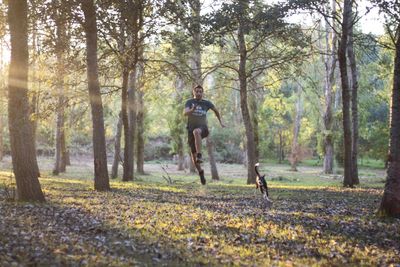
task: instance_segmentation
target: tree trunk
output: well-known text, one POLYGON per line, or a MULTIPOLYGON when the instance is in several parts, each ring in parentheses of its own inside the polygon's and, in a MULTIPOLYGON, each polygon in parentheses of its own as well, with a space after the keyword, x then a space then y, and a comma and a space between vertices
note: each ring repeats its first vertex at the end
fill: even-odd
POLYGON ((61 157, 60 168, 60 172, 66 172, 67 161, 67 157, 66 140, 65 131, 65 127, 63 127, 63 130, 61 136, 61 157))
MULTIPOLYGON (((325 109, 323 117, 324 127, 324 159, 323 168, 325 174, 333 174, 334 152, 333 127, 333 114, 332 110, 333 92, 333 86, 335 81, 336 57, 336 48, 337 36, 335 30, 332 30, 327 20, 326 23, 326 39, 325 37, 326 45, 325 68, 325 86, 324 90, 325 102, 325 109)), ((336 0, 331 0, 332 9, 332 13, 335 14, 336 12, 336 0)))
MULTIPOLYGON (((258 162, 259 160, 259 136, 258 131, 259 133, 258 120, 258 113, 257 102, 257 98, 255 94, 251 94, 249 98, 250 106, 249 104, 251 114, 252 124, 253 122, 254 133, 255 153, 256 160, 254 161, 258 162)), ((254 84, 253 89, 256 89, 257 85, 255 85, 254 84)))
POLYGON ((122 124, 122 114, 120 111, 118 122, 116 127, 116 131, 114 143, 114 158, 112 166, 111 178, 114 179, 118 177, 118 170, 119 164, 121 161, 121 144, 122 124))
POLYGON ((254 132, 248 107, 247 100, 247 80, 246 69, 247 53, 242 23, 240 21, 238 31, 239 53, 239 69, 238 76, 239 74, 240 97, 240 103, 244 125, 245 126, 247 154, 247 170, 248 168, 247 177, 247 184, 254 184, 256 177, 254 166, 256 162, 255 146, 254 139, 254 132))
MULTIPOLYGON (((144 125, 145 114, 144 103, 144 77, 143 79, 144 73, 144 64, 141 62, 136 65, 138 65, 137 86, 137 112, 136 116, 137 126, 137 147, 136 151, 137 155, 137 172, 140 174, 145 174, 144 167, 144 146, 145 142, 144 133, 145 130, 144 125)), ((143 58, 143 51, 144 50, 140 49, 140 58, 143 58)))
POLYGON ((206 137, 206 144, 209 157, 210 166, 211 172, 212 180, 219 180, 219 176, 215 159, 213 151, 214 149, 213 141, 210 135, 207 139, 206 137))
MULTIPOLYGON (((0 104, 0 161, 4 160, 3 159, 4 154, 3 145, 3 114, 5 114, 4 109, 3 111, 3 106, 4 105, 0 104)), ((5 97, 4 90, 6 90, 6 86, 3 82, 4 79, 3 79, 0 84, 0 103, 3 103, 3 100, 5 103, 5 97)), ((4 70, 3 55, 3 42, 0 38, 0 69, 4 70)))
MULTIPOLYGON (((351 74, 351 104, 352 126, 352 154, 351 158, 352 166, 351 172, 352 184, 355 185, 359 184, 358 171, 358 142, 359 138, 358 127, 358 76, 357 72, 356 59, 354 51, 353 32, 353 22, 349 29, 349 38, 347 50, 348 55, 350 64, 351 74)), ((351 17, 353 18, 353 14, 351 17)))
POLYGON ((192 0, 190 4, 191 4, 192 14, 192 50, 192 54, 191 67, 193 75, 193 80, 194 86, 203 84, 202 78, 202 74, 201 49, 201 28, 200 19, 201 5, 200 0, 192 0))
POLYGON ((300 131, 301 124, 302 108, 301 93, 302 91, 300 86, 298 86, 297 89, 296 113, 295 118, 293 132, 293 138, 291 150, 291 157, 290 155, 291 161, 291 171, 297 171, 297 165, 299 160, 299 156, 300 150, 298 142, 298 138, 300 131))
POLYGON ((58 101, 56 128, 56 135, 55 142, 56 140, 55 159, 55 165, 53 170, 53 174, 57 175, 61 172, 65 171, 65 165, 62 163, 65 162, 65 158, 63 161, 63 153, 65 153, 65 141, 64 122, 65 118, 64 117, 64 98, 62 95, 64 94, 63 89, 63 82, 60 77, 61 76, 58 76, 59 82, 57 83, 58 85, 58 95, 59 93, 58 101))
POLYGON ((283 140, 283 134, 281 129, 279 129, 278 132, 279 139, 278 156, 278 163, 281 164, 283 162, 284 158, 283 140))
MULTIPOLYGON (((178 167, 177 169, 181 171, 185 169, 184 143, 182 135, 187 141, 187 132, 184 128, 184 118, 182 114, 182 95, 184 95, 185 87, 185 82, 183 77, 177 74, 175 81, 176 94, 175 99, 176 106, 177 110, 175 110, 175 116, 171 129, 172 140, 173 139, 176 146, 176 152, 178 156, 178 167)), ((190 163, 189 166, 190 169, 190 163)))
POLYGON ((185 169, 185 161, 183 145, 182 137, 179 137, 179 141, 177 143, 177 148, 178 162, 178 166, 177 170, 181 171, 185 169))
MULTIPOLYGON (((3 152, 3 117, 4 116, 0 115, 0 161, 4 160, 3 159, 3 155, 4 157, 3 152)), ((0 89, 1 91, 2 89, 2 88, 0 89)))
POLYGON ((70 156, 70 152, 67 148, 65 151, 65 164, 66 166, 70 166, 71 164, 70 156))
POLYGON ((82 0, 82 7, 85 18, 85 28, 87 52, 87 75, 89 96, 92 114, 93 130, 93 140, 94 162, 94 188, 99 191, 105 191, 110 189, 107 165, 105 134, 102 102, 98 77, 97 46, 97 31, 95 7, 93 0, 82 0))
POLYGON ((137 67, 135 66, 134 70, 131 71, 129 75, 128 98, 128 108, 129 130, 129 138, 131 139, 129 145, 129 149, 128 153, 131 155, 129 157, 131 161, 129 164, 132 164, 132 168, 131 168, 133 180, 134 178, 134 164, 135 158, 134 160, 135 154, 135 138, 137 122, 136 121, 136 106, 137 76, 136 78, 137 67))
POLYGON ((144 115, 145 117, 144 109, 144 105, 143 100, 144 94, 142 90, 138 90, 138 102, 137 123, 137 172, 141 174, 145 174, 144 167, 144 147, 145 143, 144 134, 145 129, 144 126, 144 115))
POLYGON ((123 73, 122 82, 122 107, 121 105, 122 120, 124 132, 124 140, 125 144, 124 148, 123 169, 123 176, 122 181, 129 181, 133 180, 133 160, 132 156, 133 156, 130 152, 131 144, 132 140, 130 136, 129 124, 128 111, 128 87, 129 73, 126 68, 123 73))
POLYGON ((56 93, 58 97, 57 109, 56 130, 56 136, 55 140, 56 144, 55 153, 55 165, 53 170, 53 174, 57 175, 61 172, 63 167, 65 172, 65 166, 63 166, 63 151, 63 140, 65 143, 64 123, 65 119, 64 108, 65 101, 64 90, 65 68, 64 69, 65 59, 64 55, 65 51, 66 31, 65 25, 65 21, 63 17, 64 14, 59 5, 58 1, 54 1, 56 2, 56 33, 57 37, 56 42, 57 74, 56 79, 56 93))
POLYGON ((352 133, 351 128, 350 105, 351 99, 348 76, 347 69, 347 58, 346 53, 351 15, 351 0, 345 0, 344 3, 343 15, 342 28, 342 33, 341 38, 338 49, 338 55, 341 78, 342 91, 342 95, 343 127, 344 135, 343 133, 344 151, 344 178, 343 185, 346 187, 354 187, 353 181, 351 176, 352 174, 352 163, 351 159, 352 155, 352 133))
POLYGON ((64 120, 64 115, 63 111, 59 110, 64 108, 61 108, 62 102, 62 97, 59 97, 58 104, 57 113, 56 132, 56 136, 55 140, 56 144, 55 155, 55 165, 53 170, 53 174, 57 176, 60 172, 61 164, 62 158, 61 160, 62 150, 62 137, 64 129, 63 130, 64 120))
MULTIPOLYGON (((384 193, 382 199, 379 210, 379 214, 395 217, 400 217, 400 35, 398 34, 397 35, 393 79, 393 85, 391 101, 390 124, 390 137, 389 148, 388 163, 387 176, 384 193)), ((400 33, 400 25, 398 25, 396 33, 400 33)))
MULTIPOLYGON (((36 141, 37 123, 38 119, 37 118, 38 108, 37 110, 39 98, 38 97, 38 88, 35 88, 36 76, 37 76, 36 67, 37 62, 36 61, 38 52, 37 45, 36 40, 37 42, 37 35, 36 37, 37 30, 34 26, 31 31, 32 31, 32 45, 33 57, 32 55, 33 62, 32 66, 34 66, 31 68, 32 84, 33 90, 30 92, 32 96, 30 104, 30 117, 33 118, 31 121, 32 122, 33 136, 35 148, 35 153, 36 151, 36 141)), ((34 1, 31 1, 33 11, 34 9, 35 11, 36 7, 34 1)), ((29 81, 29 76, 28 79, 29 81)))
POLYGON ((28 36, 27 13, 27 0, 20 0, 18 1, 8 1, 8 16, 11 44, 11 57, 9 73, 8 99, 9 99, 8 109, 10 140, 13 169, 15 176, 17 188, 17 199, 23 201, 37 201, 44 202, 45 200, 38 178, 38 169, 33 134, 32 124, 29 118, 28 81, 28 36))

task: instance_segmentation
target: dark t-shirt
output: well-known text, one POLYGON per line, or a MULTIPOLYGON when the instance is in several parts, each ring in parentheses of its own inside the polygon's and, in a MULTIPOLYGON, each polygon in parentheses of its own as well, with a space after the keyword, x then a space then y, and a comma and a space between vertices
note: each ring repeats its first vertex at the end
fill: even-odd
POLYGON ((211 101, 205 100, 204 99, 198 100, 193 98, 187 101, 186 100, 185 108, 191 108, 193 104, 197 106, 196 107, 194 111, 190 114, 188 116, 187 128, 189 129, 193 129, 197 127, 203 126, 207 126, 207 123, 206 114, 208 110, 214 107, 214 106, 211 101))

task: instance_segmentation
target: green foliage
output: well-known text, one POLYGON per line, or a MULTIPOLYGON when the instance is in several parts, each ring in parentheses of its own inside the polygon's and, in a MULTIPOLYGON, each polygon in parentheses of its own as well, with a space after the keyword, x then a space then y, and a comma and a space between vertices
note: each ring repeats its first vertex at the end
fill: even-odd
POLYGON ((243 155, 243 142, 238 133, 229 129, 222 129, 214 128, 211 134, 212 139, 214 143, 216 154, 215 156, 217 161, 227 163, 239 163, 237 164, 243 163, 244 158, 243 155))
POLYGON ((171 144, 171 138, 168 136, 158 136, 156 137, 150 137, 149 136, 148 141, 145 145, 144 157, 146 161, 159 159, 163 159, 163 160, 171 158, 171 154, 172 152, 170 142, 171 144))

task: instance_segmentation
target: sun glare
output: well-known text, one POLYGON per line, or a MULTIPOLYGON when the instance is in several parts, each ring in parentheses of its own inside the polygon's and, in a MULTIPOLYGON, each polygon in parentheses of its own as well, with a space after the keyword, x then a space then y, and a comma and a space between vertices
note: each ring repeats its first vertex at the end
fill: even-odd
POLYGON ((1 47, 0 48, 0 61, 1 67, 8 64, 10 60, 10 52, 9 47, 4 44, 5 43, 0 43, 1 47))

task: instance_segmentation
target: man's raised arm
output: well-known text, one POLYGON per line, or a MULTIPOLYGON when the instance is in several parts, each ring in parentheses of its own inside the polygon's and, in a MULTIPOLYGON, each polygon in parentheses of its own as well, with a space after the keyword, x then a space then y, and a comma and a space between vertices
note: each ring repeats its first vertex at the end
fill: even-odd
POLYGON ((219 121, 220 124, 222 128, 225 128, 226 127, 222 122, 221 116, 219 112, 214 105, 211 109, 213 110, 216 116, 219 121))

